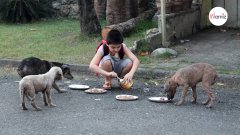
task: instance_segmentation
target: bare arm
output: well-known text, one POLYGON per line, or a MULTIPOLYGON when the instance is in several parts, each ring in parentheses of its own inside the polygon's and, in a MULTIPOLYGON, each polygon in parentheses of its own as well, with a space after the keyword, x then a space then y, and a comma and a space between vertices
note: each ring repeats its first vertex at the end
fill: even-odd
POLYGON ((100 74, 104 76, 112 77, 116 77, 118 75, 114 72, 108 72, 99 67, 99 65, 98 65, 100 62, 103 55, 99 52, 97 52, 91 61, 89 67, 90 70, 96 73, 100 74))
POLYGON ((133 64, 131 69, 129 73, 124 76, 126 77, 123 77, 129 81, 132 81, 132 78, 138 67, 140 63, 140 62, 136 56, 126 47, 124 48, 124 52, 128 58, 132 61, 133 61, 133 64))

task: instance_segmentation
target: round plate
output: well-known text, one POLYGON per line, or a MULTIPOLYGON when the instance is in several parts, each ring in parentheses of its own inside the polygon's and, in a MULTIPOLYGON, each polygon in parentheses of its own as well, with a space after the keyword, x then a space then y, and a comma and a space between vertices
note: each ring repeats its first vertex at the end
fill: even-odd
POLYGON ((82 85, 76 84, 72 84, 68 86, 70 87, 68 88, 75 90, 85 90, 91 88, 87 85, 82 85))
POLYGON ((107 90, 99 88, 90 88, 92 89, 88 89, 83 92, 85 92, 91 94, 100 94, 108 92, 107 91, 107 90))
POLYGON ((118 100, 124 101, 128 101, 137 100, 138 98, 138 96, 130 95, 117 95, 116 98, 118 100))
POLYGON ((165 103, 172 101, 167 99, 169 98, 166 97, 150 97, 149 100, 154 102, 165 103))

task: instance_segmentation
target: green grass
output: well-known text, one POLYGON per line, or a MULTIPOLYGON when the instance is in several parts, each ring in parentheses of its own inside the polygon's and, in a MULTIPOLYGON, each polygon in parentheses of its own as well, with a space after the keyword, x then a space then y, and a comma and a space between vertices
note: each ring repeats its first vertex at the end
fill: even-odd
POLYGON ((228 70, 222 69, 218 69, 218 72, 221 74, 231 74, 240 75, 240 70, 228 70))
MULTIPOLYGON (((88 64, 92 58, 95 53, 96 46, 101 39, 100 33, 98 37, 89 37, 81 34, 80 29, 80 24, 79 20, 69 20, 62 19, 58 20, 52 20, 44 21, 28 24, 6 24, 0 23, 0 59, 11 59, 20 60, 29 56, 33 56, 52 61, 56 61, 68 63, 73 64, 88 64)), ((144 37, 145 30, 149 28, 155 27, 157 26, 148 21, 143 21, 141 25, 136 27, 130 37, 126 37, 124 42, 129 46, 133 46, 134 41, 140 39, 144 37)))

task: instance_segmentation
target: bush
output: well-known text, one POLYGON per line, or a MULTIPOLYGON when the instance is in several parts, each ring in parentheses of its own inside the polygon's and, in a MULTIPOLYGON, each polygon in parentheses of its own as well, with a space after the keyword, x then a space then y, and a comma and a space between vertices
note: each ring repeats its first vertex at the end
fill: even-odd
POLYGON ((0 16, 3 21, 17 23, 21 23, 30 22, 36 20, 40 20, 38 19, 50 17, 54 15, 54 10, 51 5, 51 0, 0 0, 0 16))

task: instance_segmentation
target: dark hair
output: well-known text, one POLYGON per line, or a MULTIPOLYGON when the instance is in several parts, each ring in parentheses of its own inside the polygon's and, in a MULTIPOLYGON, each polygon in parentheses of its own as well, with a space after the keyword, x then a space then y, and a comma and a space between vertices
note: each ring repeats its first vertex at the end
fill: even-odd
POLYGON ((117 30, 113 30, 109 31, 109 32, 107 36, 106 40, 108 44, 122 44, 123 42, 123 36, 121 32, 117 30))

